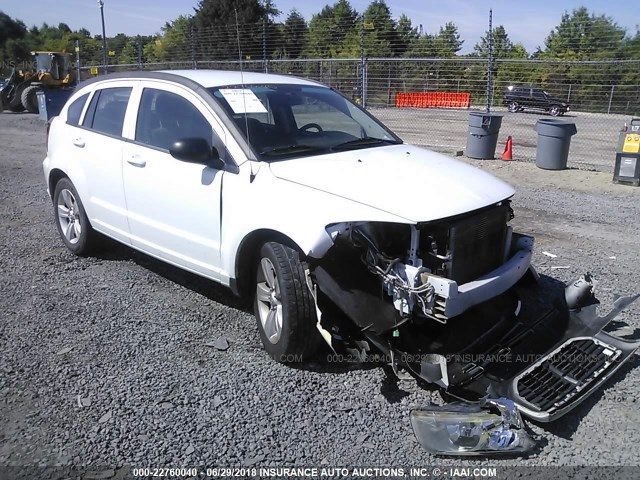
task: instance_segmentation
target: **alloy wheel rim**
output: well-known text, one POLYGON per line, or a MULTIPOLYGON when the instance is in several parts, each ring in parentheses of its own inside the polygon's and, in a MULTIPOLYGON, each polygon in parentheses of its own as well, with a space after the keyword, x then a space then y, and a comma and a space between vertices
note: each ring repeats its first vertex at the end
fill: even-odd
POLYGON ((260 273, 256 287, 256 296, 258 304, 258 311, 261 324, 266 337, 270 343, 275 344, 279 341, 282 333, 283 313, 279 283, 275 268, 270 260, 266 257, 261 259, 259 267, 260 273))
POLYGON ((75 197, 71 191, 67 189, 63 189, 58 197, 57 206, 57 213, 58 221, 65 239, 71 244, 76 244, 79 240, 82 232, 82 228, 78 203, 75 197))

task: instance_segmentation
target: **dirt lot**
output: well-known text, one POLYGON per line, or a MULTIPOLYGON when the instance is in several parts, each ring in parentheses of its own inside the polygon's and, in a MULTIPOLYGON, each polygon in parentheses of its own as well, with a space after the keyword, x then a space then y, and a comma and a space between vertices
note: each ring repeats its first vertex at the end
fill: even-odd
MULTIPOLYGON (((528 458, 466 460, 433 458, 418 446, 407 418, 412 407, 442 401, 439 393, 388 376, 380 365, 343 365, 322 360, 295 368, 274 364, 262 350, 252 314, 226 290, 123 247, 111 245, 97 257, 77 258, 65 250, 54 228, 52 207, 43 183, 41 163, 45 153, 44 124, 32 115, 0 114, 0 215, 2 219, 0 267, 0 465, 73 465, 83 467, 230 465, 403 466, 640 465, 640 361, 637 355, 600 391, 561 420, 547 425, 530 424, 541 444, 528 458), (222 352, 205 345, 222 334, 229 340, 230 348, 222 352)), ((566 282, 589 270, 596 277, 603 312, 609 310, 614 294, 639 292, 637 267, 640 263, 640 188, 612 185, 610 174, 570 170, 550 173, 524 162, 472 161, 519 187, 514 201, 516 229, 536 236, 534 262, 541 273, 566 282)), ((635 303, 611 325, 615 335, 638 339, 640 329, 640 304, 635 303)), ((453 111, 428 127, 448 129, 453 140, 465 115, 453 111)), ((429 188, 429 179, 407 179, 417 183, 410 188, 429 188)), ((400 133, 410 131, 406 121, 398 125, 400 133)))
MULTIPOLYGON (((452 153, 466 148, 469 110, 423 109, 390 109, 372 109, 372 112, 407 142, 427 146, 446 153, 452 153)), ((615 161, 615 154, 621 128, 631 118, 626 116, 575 112, 570 112, 558 119, 575 123, 578 133, 572 137, 568 163, 569 167, 594 170, 612 174, 615 161)), ((496 152, 498 159, 502 153, 508 136, 513 136, 513 159, 533 161, 536 155, 537 137, 535 125, 539 118, 555 118, 538 112, 509 113, 501 107, 493 112, 503 116, 496 152)))

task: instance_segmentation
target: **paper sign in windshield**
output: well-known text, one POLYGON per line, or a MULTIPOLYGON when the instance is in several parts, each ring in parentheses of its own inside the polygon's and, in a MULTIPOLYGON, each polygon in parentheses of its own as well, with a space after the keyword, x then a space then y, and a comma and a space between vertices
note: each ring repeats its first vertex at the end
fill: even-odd
POLYGON ((249 113, 267 113, 267 111, 256 95, 250 89, 220 89, 219 91, 231 107, 234 113, 238 114, 249 113))

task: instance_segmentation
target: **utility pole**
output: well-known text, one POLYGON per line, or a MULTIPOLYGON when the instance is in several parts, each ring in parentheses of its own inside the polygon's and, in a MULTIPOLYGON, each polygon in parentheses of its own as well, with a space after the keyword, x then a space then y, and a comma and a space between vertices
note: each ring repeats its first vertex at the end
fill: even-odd
POLYGON ((140 37, 138 35, 137 44, 137 52, 138 68, 139 70, 143 70, 142 63, 142 46, 140 37))
POLYGON ((267 56, 266 53, 266 26, 267 14, 265 13, 262 20, 262 49, 263 65, 264 73, 269 73, 267 56))
POLYGON ((487 73, 486 96, 486 112, 490 113, 491 106, 492 100, 492 81, 493 59, 493 42, 492 19, 492 9, 490 9, 489 14, 489 22, 488 45, 488 54, 487 73))
POLYGON ((103 70, 104 74, 108 74, 108 64, 106 35, 105 31, 104 10, 104 5, 103 0, 98 0, 98 4, 100 9, 101 17, 102 28, 103 46, 103 70))
POLYGON ((364 24, 365 20, 363 15, 360 28, 361 38, 360 46, 361 60, 361 67, 360 84, 361 82, 360 94, 361 106, 365 107, 365 60, 365 39, 364 24))
POLYGON ((192 65, 192 69, 197 69, 197 64, 195 46, 195 42, 194 23, 195 21, 192 15, 189 20, 189 39, 191 58, 192 65))
POLYGON ((75 41, 76 62, 76 84, 77 86, 80 82, 80 44, 79 39, 75 41))

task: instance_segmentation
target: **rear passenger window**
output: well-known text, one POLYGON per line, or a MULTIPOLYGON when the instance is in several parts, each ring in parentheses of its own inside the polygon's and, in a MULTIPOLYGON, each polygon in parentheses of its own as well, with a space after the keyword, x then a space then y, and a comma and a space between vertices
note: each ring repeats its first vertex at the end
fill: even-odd
POLYGON ((69 107, 67 111, 67 122, 68 124, 77 126, 79 123, 80 117, 84 106, 89 95, 89 93, 86 93, 75 100, 69 107))
POLYGON ((195 106, 185 98, 170 92, 146 87, 143 91, 138 113, 135 139, 139 142, 152 146, 164 149, 168 149, 177 140, 190 137, 198 137, 206 139, 212 146, 213 132, 211 125, 195 106))
POLYGON ((131 92, 131 87, 118 87, 103 89, 95 92, 82 125, 98 132, 100 132, 121 137, 123 124, 129 97, 131 92))

